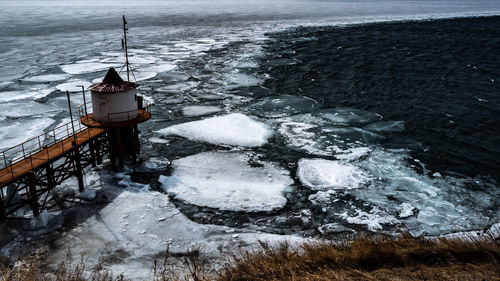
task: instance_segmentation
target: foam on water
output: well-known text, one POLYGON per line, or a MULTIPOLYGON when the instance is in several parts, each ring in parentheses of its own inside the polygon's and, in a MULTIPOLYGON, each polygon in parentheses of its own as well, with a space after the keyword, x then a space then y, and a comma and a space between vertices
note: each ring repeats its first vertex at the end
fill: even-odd
POLYGON ((350 164, 344 164, 338 161, 334 161, 322 159, 301 159, 298 163, 298 169, 297 174, 302 184, 314 190, 345 189, 350 189, 357 188, 366 183, 369 179, 364 171, 350 164))
POLYGON ((271 136, 273 132, 268 126, 240 113, 233 113, 228 115, 213 117, 202 120, 190 122, 172 126, 156 131, 156 133, 163 135, 178 135, 190 139, 202 141, 214 144, 253 147, 264 145, 271 136))
POLYGON ((293 181, 289 176, 288 171, 274 164, 265 162, 256 167, 249 165, 250 156, 239 153, 212 152, 206 152, 173 161, 173 173, 170 177, 160 176, 160 181, 164 190, 176 198, 191 204, 224 210, 239 211, 269 211, 283 207, 287 201, 284 195, 293 181))

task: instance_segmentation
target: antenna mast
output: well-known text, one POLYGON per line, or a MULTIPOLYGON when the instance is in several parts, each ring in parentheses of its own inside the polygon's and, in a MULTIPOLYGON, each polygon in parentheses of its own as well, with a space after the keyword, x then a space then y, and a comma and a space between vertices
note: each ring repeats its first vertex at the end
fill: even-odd
POLYGON ((128 28, 126 28, 126 24, 127 24, 124 14, 123 16, 123 24, 124 38, 122 42, 122 47, 125 51, 125 53, 126 63, 125 61, 127 72, 127 81, 130 82, 130 78, 129 71, 130 71, 129 64, 128 56, 127 41, 127 32, 128 28))

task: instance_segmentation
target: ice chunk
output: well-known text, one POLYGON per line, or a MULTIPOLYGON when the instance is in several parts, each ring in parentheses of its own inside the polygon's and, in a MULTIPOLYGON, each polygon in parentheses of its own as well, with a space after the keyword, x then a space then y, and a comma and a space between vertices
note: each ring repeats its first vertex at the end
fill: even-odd
POLYGON ((56 88, 57 89, 64 92, 66 91, 73 92, 81 92, 81 87, 79 86, 83 86, 86 88, 90 86, 92 84, 88 82, 83 80, 77 79, 72 79, 74 80, 69 80, 68 82, 61 84, 57 85, 56 88))
POLYGON ((49 82, 65 80, 69 78, 70 76, 66 74, 47 74, 45 75, 32 76, 30 77, 24 78, 25 81, 32 82, 49 82))
POLYGON ((400 211, 399 216, 401 218, 406 218, 412 216, 415 209, 411 204, 407 203, 401 203, 399 209, 400 207, 400 211))
POLYGON ((381 121, 364 126, 363 129, 368 130, 374 132, 386 133, 397 132, 403 132, 405 129, 405 125, 404 121, 381 121))
POLYGON ((61 65, 60 68, 65 72, 69 74, 80 74, 89 73, 106 70, 107 69, 111 67, 119 67, 119 65, 117 64, 104 63, 96 62, 79 62, 81 63, 77 63, 68 65, 61 65))
POLYGON ((365 212, 357 209, 357 214, 354 216, 349 216, 346 212, 339 215, 350 224, 367 225, 368 230, 375 232, 383 229, 382 224, 388 224, 392 225, 398 222, 398 221, 394 216, 390 215, 376 207, 373 207, 369 212, 365 212))
POLYGON ((326 109, 320 110, 317 114, 321 117, 332 122, 336 125, 345 125, 349 126, 365 124, 377 121, 382 117, 376 113, 368 112, 363 110, 352 108, 335 108, 333 109, 326 109))
POLYGON ((299 179, 303 185, 314 190, 343 189, 348 189, 357 188, 362 184, 367 181, 368 178, 365 172, 358 168, 352 165, 343 164, 338 161, 334 161, 322 159, 301 159, 298 163, 298 172, 297 172, 299 179))
POLYGON ((22 103, 14 102, 0 103, 0 116, 4 116, 13 118, 29 116, 45 113, 57 111, 61 110, 60 108, 39 103, 33 101, 24 102, 22 103))
POLYGON ((217 106, 208 106, 194 105, 192 106, 186 106, 182 108, 183 115, 192 117, 197 116, 201 116, 215 113, 219 112, 223 110, 221 107, 217 106))
POLYGON ((161 176, 160 181, 164 190, 176 198, 195 205, 234 211, 268 211, 283 207, 287 201, 283 194, 293 182, 287 171, 271 163, 261 163, 261 166, 253 167, 248 164, 248 155, 237 153, 215 152, 206 152, 173 161, 173 175, 168 177, 161 176))
POLYGON ((272 118, 310 112, 314 110, 318 107, 318 103, 314 100, 309 98, 297 96, 291 96, 285 95, 283 96, 268 97, 258 100, 258 101, 247 106, 244 109, 249 112, 256 115, 266 117, 272 117, 272 118))
POLYGON ((133 76, 132 73, 130 79, 131 81, 135 78, 136 81, 142 81, 150 79, 155 77, 159 74, 157 72, 151 71, 143 71, 139 72, 135 72, 133 76))
POLYGON ((164 135, 176 135, 191 139, 217 144, 253 147, 260 146, 266 143, 272 134, 272 129, 266 125, 240 113, 232 113, 232 114, 205 119, 171 126, 155 132, 164 135))

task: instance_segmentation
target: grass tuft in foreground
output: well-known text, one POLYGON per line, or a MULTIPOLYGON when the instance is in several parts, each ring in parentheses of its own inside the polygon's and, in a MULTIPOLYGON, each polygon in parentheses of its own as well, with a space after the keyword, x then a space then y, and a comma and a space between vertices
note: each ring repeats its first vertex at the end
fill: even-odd
POLYGON ((500 280, 500 241, 490 238, 471 240, 433 240, 417 239, 406 236, 399 238, 358 238, 354 241, 335 244, 331 242, 313 243, 308 243, 296 248, 290 247, 287 243, 275 247, 261 243, 262 249, 256 252, 245 252, 233 257, 233 261, 227 264, 222 272, 217 276, 217 280, 227 281, 232 280, 500 280))

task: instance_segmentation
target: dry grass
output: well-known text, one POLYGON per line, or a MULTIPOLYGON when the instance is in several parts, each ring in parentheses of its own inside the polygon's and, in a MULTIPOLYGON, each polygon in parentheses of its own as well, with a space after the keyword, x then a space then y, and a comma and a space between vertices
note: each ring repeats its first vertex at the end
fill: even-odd
POLYGON ((216 279, 221 281, 240 280, 500 280, 500 242, 493 239, 485 239, 469 242, 462 240, 439 240, 433 241, 413 238, 406 236, 398 239, 388 238, 359 238, 349 243, 335 244, 326 242, 304 244, 298 249, 292 248, 285 244, 274 247, 261 243, 262 250, 255 252, 245 252, 233 257, 233 261, 227 264, 225 269, 216 279))
MULTIPOLYGON (((170 256, 167 249, 164 261, 156 262, 152 267, 150 280, 158 281, 171 280, 191 280, 195 281, 216 280, 222 281, 245 280, 396 280, 500 280, 500 240, 491 238, 468 240, 434 240, 418 239, 405 236, 400 238, 366 237, 340 243, 325 242, 304 244, 298 247, 292 247, 285 243, 274 246, 261 242, 258 249, 233 254, 222 270, 216 273, 208 273, 209 266, 198 248, 181 257, 170 256), (180 271, 175 265, 182 264, 180 271)), ((70 258, 56 270, 48 271, 41 266, 40 258, 31 258, 26 261, 0 271, 0 281, 69 280, 73 281, 94 280, 98 281, 119 280, 126 280, 123 276, 113 277, 111 273, 98 266, 90 270, 86 268, 83 259, 75 263, 70 258)))

